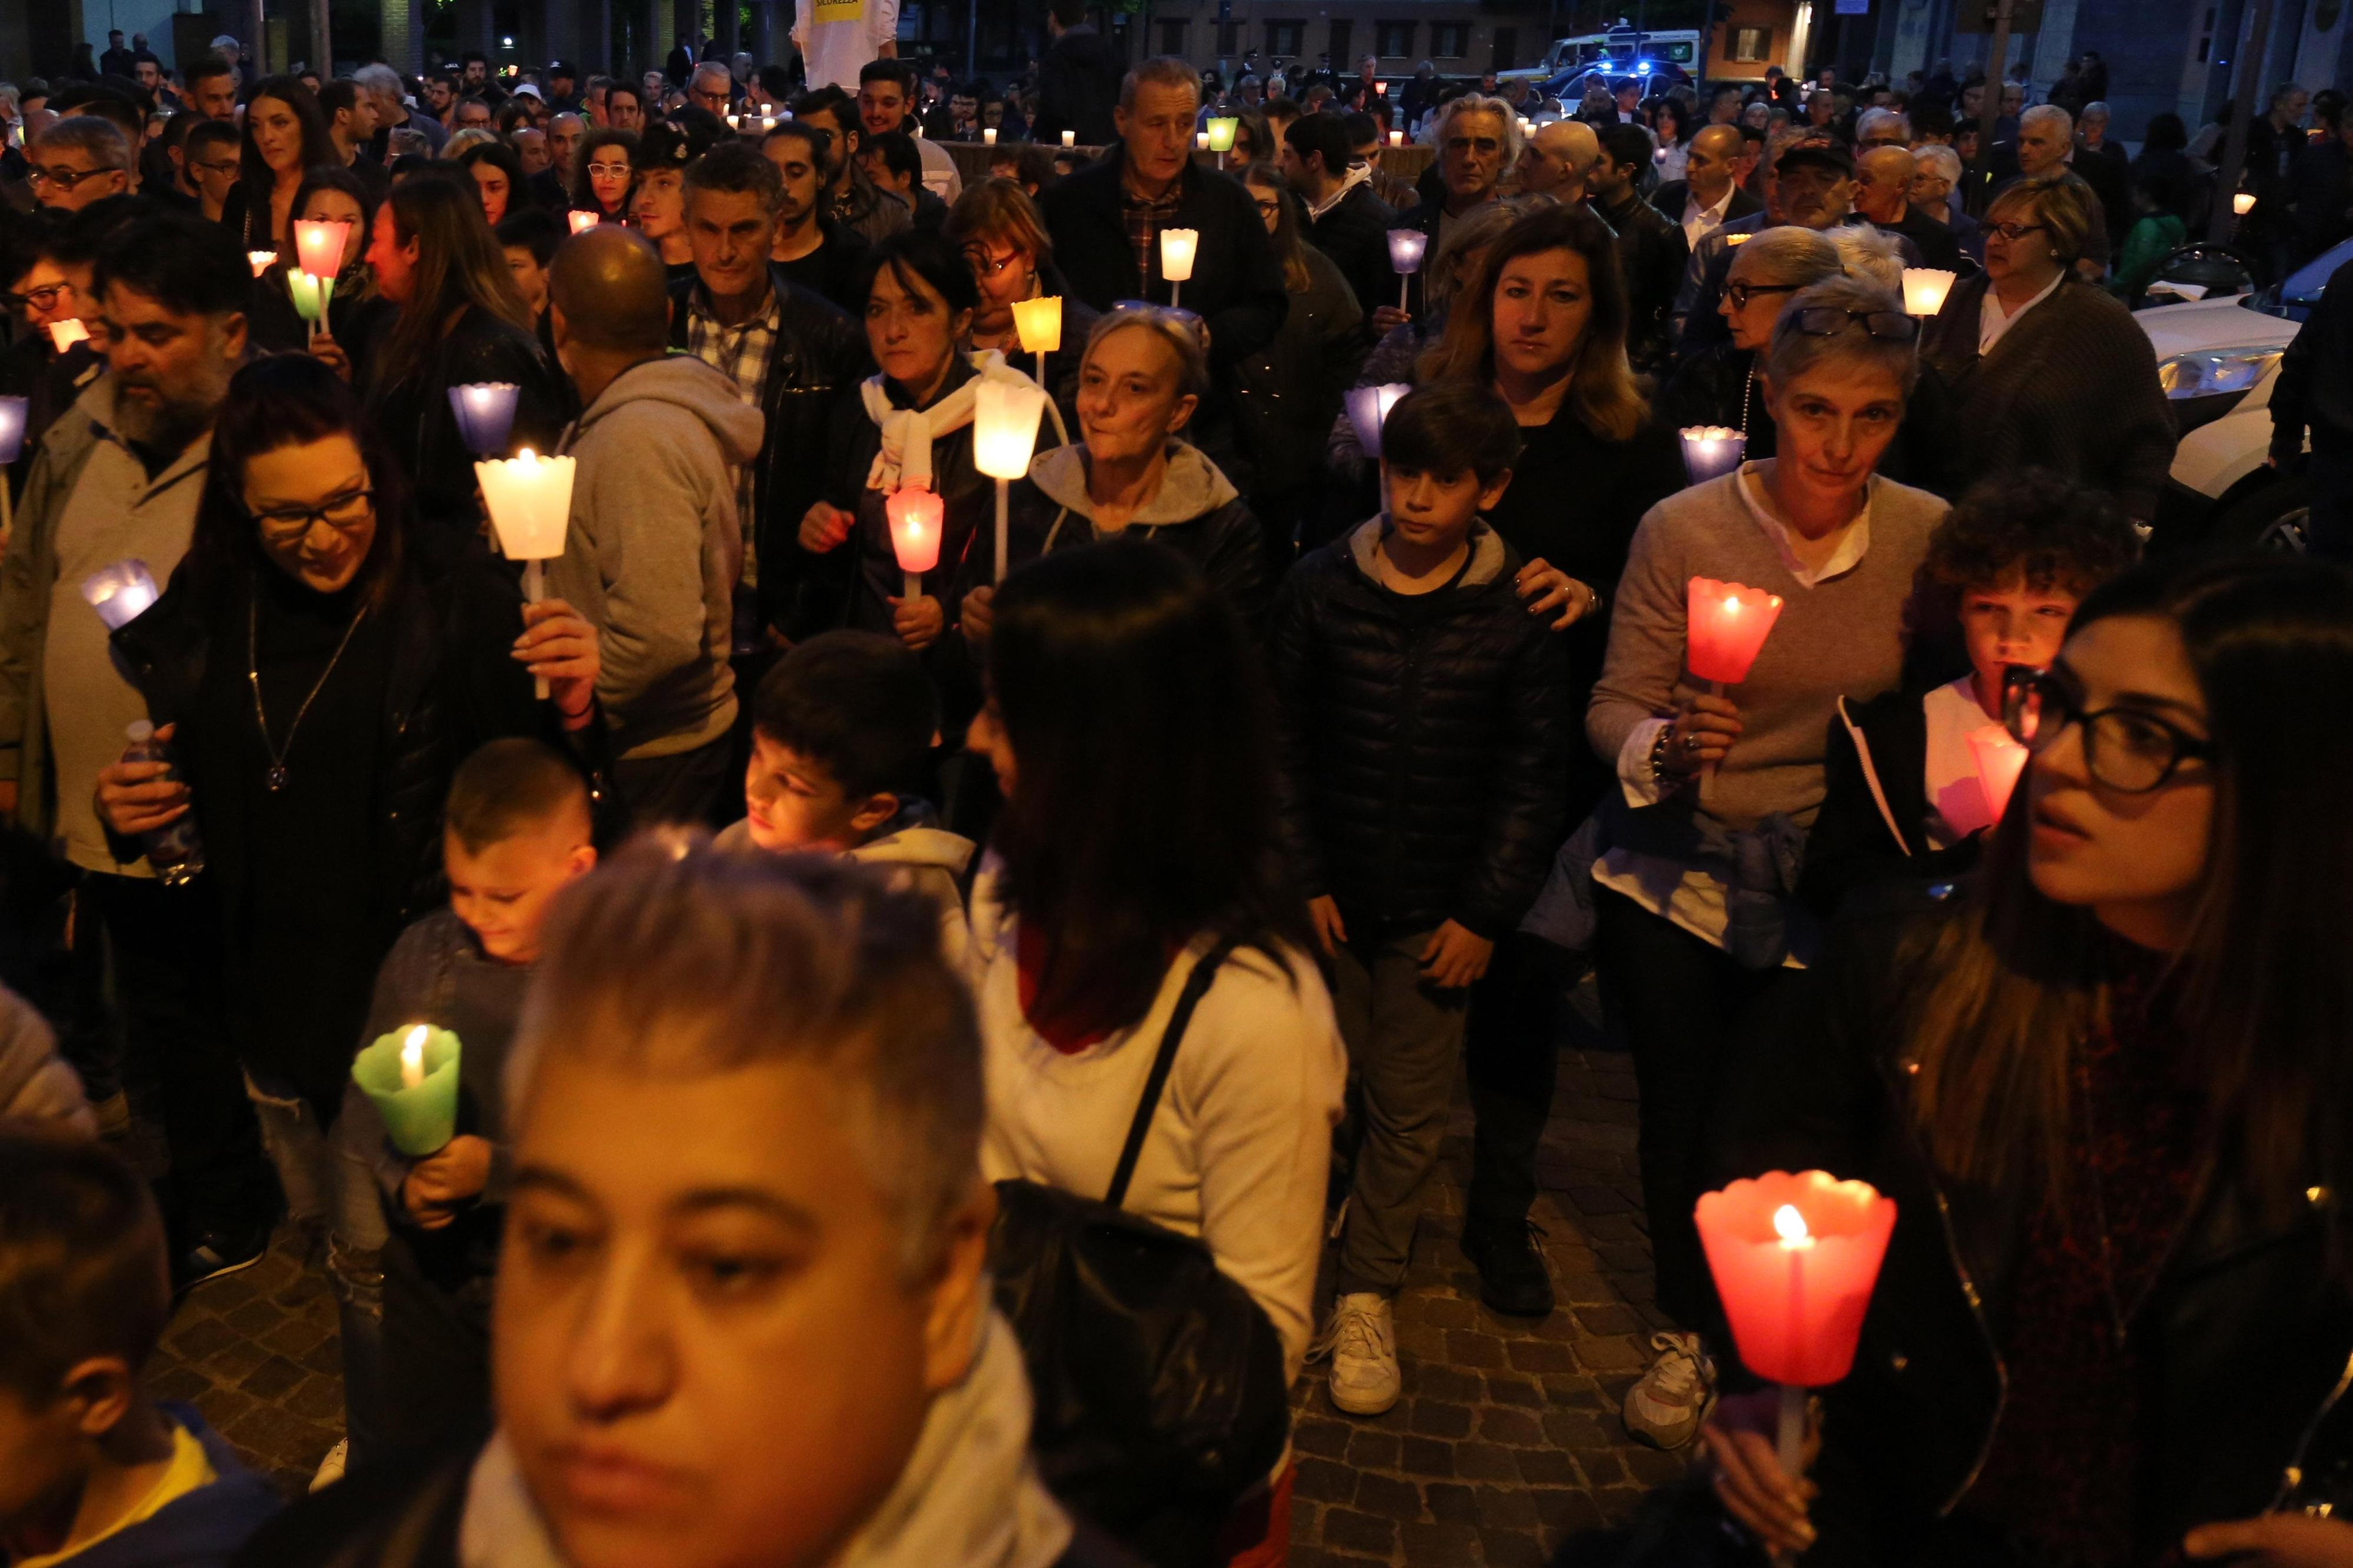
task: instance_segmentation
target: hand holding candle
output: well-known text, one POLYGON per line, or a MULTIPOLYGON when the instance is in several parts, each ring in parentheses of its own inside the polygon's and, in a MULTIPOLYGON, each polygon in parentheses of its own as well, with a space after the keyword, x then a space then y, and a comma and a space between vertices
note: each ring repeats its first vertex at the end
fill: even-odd
POLYGON ((352 1078, 377 1110, 394 1149, 411 1157, 428 1155, 448 1144, 455 1132, 460 1053, 459 1040, 452 1032, 422 1024, 384 1035, 361 1050, 352 1066, 352 1078))
MULTIPOLYGON (((526 562, 522 585, 527 602, 536 604, 543 597, 543 561, 564 554, 576 460, 567 455, 539 459, 527 447, 514 459, 477 461, 475 469, 501 552, 508 559, 526 562)), ((543 701, 550 695, 546 680, 535 679, 535 695, 543 701)))
POLYGON ((2014 788, 2029 759, 2028 749, 2014 739, 2004 726, 1994 722, 1972 731, 1966 736, 1975 761, 1978 775, 1993 821, 1998 824, 2006 813, 2014 788))

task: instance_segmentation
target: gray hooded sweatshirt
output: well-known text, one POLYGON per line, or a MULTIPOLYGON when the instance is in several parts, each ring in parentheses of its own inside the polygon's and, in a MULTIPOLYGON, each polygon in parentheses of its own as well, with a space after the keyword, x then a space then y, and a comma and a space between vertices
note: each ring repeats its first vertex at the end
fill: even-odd
POLYGON ((614 731, 615 750, 625 760, 676 754, 724 737, 734 720, 736 702, 729 661, 733 594, 744 552, 733 467, 754 459, 763 442, 764 415, 740 400, 731 381, 691 354, 673 354, 635 365, 607 385, 567 435, 561 449, 577 459, 565 554, 547 567, 547 592, 568 602, 599 630, 602 668, 596 690, 614 731))

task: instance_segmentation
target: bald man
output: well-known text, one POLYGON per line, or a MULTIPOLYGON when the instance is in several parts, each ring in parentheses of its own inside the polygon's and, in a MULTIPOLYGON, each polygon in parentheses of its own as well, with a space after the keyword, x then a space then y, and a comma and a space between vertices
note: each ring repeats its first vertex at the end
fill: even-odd
POLYGON ((1761 210, 1761 204, 1749 193, 1739 188, 1735 176, 1746 144, 1737 125, 1715 123, 1695 133, 1688 145, 1685 179, 1661 184, 1651 195, 1651 204, 1663 215, 1682 226, 1688 247, 1725 222, 1747 216, 1761 210))
POLYGON ((1518 194, 1547 196, 1568 205, 1583 202, 1590 175, 1601 153, 1594 128, 1579 121, 1554 121, 1540 127, 1526 142, 1516 168, 1518 194))
POLYGON ((729 661, 733 596, 740 572, 750 581, 735 469, 759 453, 765 423, 761 410, 740 400, 731 380, 693 355, 669 355, 668 277, 659 252, 636 231, 607 224, 565 240, 550 270, 550 321, 561 363, 575 386, 584 412, 563 449, 576 459, 565 554, 548 568, 548 592, 573 604, 599 631, 604 664, 596 692, 613 733, 616 785, 638 823, 705 821, 729 780, 731 730, 738 706, 729 661))
POLYGON ((1909 191, 1916 165, 1914 154, 1904 147, 1881 145, 1862 153, 1855 161, 1854 210, 1881 230, 1912 239, 1928 267, 1958 271, 1959 245, 1950 227, 1909 208, 1909 191))

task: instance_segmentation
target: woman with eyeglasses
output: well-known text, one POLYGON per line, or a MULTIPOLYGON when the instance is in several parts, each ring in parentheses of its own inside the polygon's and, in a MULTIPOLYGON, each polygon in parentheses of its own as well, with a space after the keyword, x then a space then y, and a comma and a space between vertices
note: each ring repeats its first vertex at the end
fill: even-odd
POLYGON ((1984 479, 1964 495, 1933 533, 1914 605, 1915 649, 1905 687, 1869 701, 1840 701, 1831 735, 1824 800, 1808 836, 1799 896, 1820 915, 1828 918, 1860 888, 1889 882, 1946 882, 1973 870, 2000 813, 1975 752, 2005 719, 2005 694, 2012 679, 2050 668, 2076 606, 2088 593, 2131 566, 2139 557, 2139 542, 2111 498, 2042 471, 2030 471, 1984 479))
POLYGON ((520 389, 506 454, 523 447, 549 452, 571 413, 572 388, 542 356, 533 321, 501 248, 485 222, 473 182, 434 175, 401 182, 376 213, 366 258, 379 293, 399 308, 371 357, 364 390, 372 416, 410 475, 417 520, 473 535, 480 524, 473 454, 462 436, 448 396, 450 387, 482 383, 512 383, 520 389))
POLYGON ((1034 201, 1013 179, 990 178, 965 188, 943 224, 943 236, 962 253, 974 276, 977 297, 968 343, 972 350, 998 352, 1015 368, 1039 375, 1039 355, 1022 349, 1013 310, 1015 304, 1048 297, 1061 299, 1059 346, 1045 354, 1042 384, 1051 393, 1068 427, 1078 426, 1076 398, 1080 360, 1098 312, 1071 292, 1053 260, 1053 243, 1034 201))
POLYGON ((398 309, 376 291, 364 260, 370 247, 372 216, 364 185, 349 170, 317 168, 306 174, 292 208, 293 221, 340 223, 348 225, 325 317, 315 331, 292 302, 293 278, 301 271, 300 258, 290 247, 256 282, 254 308, 249 318, 249 334, 257 347, 271 352, 311 353, 348 382, 364 384, 367 360, 398 309))
MULTIPOLYGON (((931 649, 955 621, 962 584, 982 554, 993 557, 995 485, 974 462, 974 428, 978 384, 984 380, 1034 385, 996 353, 964 349, 979 300, 973 275, 963 256, 937 233, 910 230, 892 235, 869 253, 861 291, 866 335, 879 372, 836 411, 826 492, 803 519, 798 540, 806 552, 835 560, 849 626, 894 634, 913 649, 931 649), (936 564, 911 595, 898 562, 889 514, 892 498, 902 490, 929 490, 942 507, 936 564)), ((1051 416, 1040 418, 1036 451, 1055 444, 1051 416)))
POLYGON ((174 752, 176 777, 152 762, 119 761, 99 773, 96 805, 126 862, 141 856, 140 837, 193 814, 219 904, 231 1029, 293 1217, 334 1230, 338 1289, 348 1234, 381 1233, 372 1193, 338 1202, 322 1131, 339 1110, 378 966, 406 923, 442 898, 440 805, 455 768, 483 742, 531 734, 565 747, 593 773, 605 732, 593 693, 600 661, 594 629, 561 600, 525 606, 510 576, 473 541, 409 525, 400 465, 376 435, 353 391, 319 360, 284 353, 254 360, 232 379, 212 439, 211 462, 188 552, 160 600, 113 635, 114 653, 174 752), (549 700, 533 700, 533 676, 548 679, 549 700))
POLYGON ((1824 798, 1827 741, 1841 697, 1860 703, 1897 689, 1906 656, 1906 603, 1944 502, 1877 475, 1875 467, 1898 429, 1915 375, 1915 324, 1896 297, 1841 277, 1795 294, 1774 327, 1761 389, 1779 435, 1778 455, 1669 497, 1643 519, 1618 590, 1605 671, 1592 693, 1586 726, 1595 753, 1614 764, 1617 781, 1600 816, 1595 962, 1631 1047, 1641 1096, 1639 1161, 1655 1261, 1658 1306, 1675 1327, 1652 1338, 1661 1356, 1626 1398, 1625 1423, 1636 1436, 1672 1450, 1694 1436, 1715 1386, 1698 1332, 1711 1312, 1711 1289, 1691 1213, 1700 1193, 1702 1135, 1732 1037, 1744 1019, 1780 1008, 1816 945, 1814 924, 1794 899, 1807 831, 1824 798), (1746 679, 1723 690, 1691 671, 1691 582, 1703 576, 1777 595, 1778 613, 1746 679))
POLYGON ((274 250, 289 256, 294 249, 290 227, 293 204, 308 170, 343 167, 344 160, 334 145, 325 116, 311 89, 298 78, 284 75, 267 78, 256 85, 244 110, 239 183, 222 205, 221 223, 243 236, 247 250, 274 250))
POLYGON ((1827 1391, 1802 1482, 1782 1477, 1757 1395, 1726 1397, 1706 1429, 1715 1496, 1759 1544, 1824 1563, 2337 1564, 2351 1561, 2353 1435, 2340 1417, 2353 1357, 2347 1057, 2353 1039, 2353 910, 2342 781, 2353 759, 2353 581, 2340 568, 2282 556, 2247 555, 2145 566, 2094 592, 2078 610, 2056 661, 2012 701, 2010 730, 2031 754, 1973 889, 1852 930, 1782 1029, 1752 1041, 1724 1098, 1724 1173, 1815 1167, 1869 1182, 1895 1202, 1897 1219, 1850 1377, 1827 1391))
POLYGON ((603 223, 628 223, 636 194, 638 138, 635 132, 602 126, 587 133, 575 155, 577 172, 572 195, 571 210, 594 212, 603 223))
POLYGON ((1278 165, 1263 160, 1242 170, 1242 180, 1271 239, 1291 301, 1284 321, 1270 347, 1238 366, 1234 417, 1243 456, 1249 460, 1250 494, 1276 574, 1287 570, 1297 552, 1302 522, 1308 518, 1312 500, 1325 483, 1320 442, 1342 411, 1343 398, 1363 357, 1362 308, 1346 277, 1325 253, 1305 240, 1300 207, 1278 165))
POLYGON ((2147 336, 2118 300, 2073 276, 2090 223, 2089 195, 2079 182, 2027 178, 1997 194, 1985 214, 1985 270, 1956 285, 1923 335, 1922 358, 1952 393, 1955 471, 1977 474, 2040 466, 2114 495, 2131 518, 2152 521, 2177 440, 2147 336))

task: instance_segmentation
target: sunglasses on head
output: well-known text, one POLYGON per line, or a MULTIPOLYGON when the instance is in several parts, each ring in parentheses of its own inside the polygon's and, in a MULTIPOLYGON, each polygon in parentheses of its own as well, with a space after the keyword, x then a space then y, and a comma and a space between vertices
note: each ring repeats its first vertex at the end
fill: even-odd
POLYGON ((1820 337, 1837 336, 1857 322, 1869 336, 1882 341, 1910 343, 1918 336, 1918 322, 1909 315, 1889 310, 1852 310, 1832 306, 1818 306, 1801 310, 1794 315, 1798 329, 1808 335, 1820 337))

